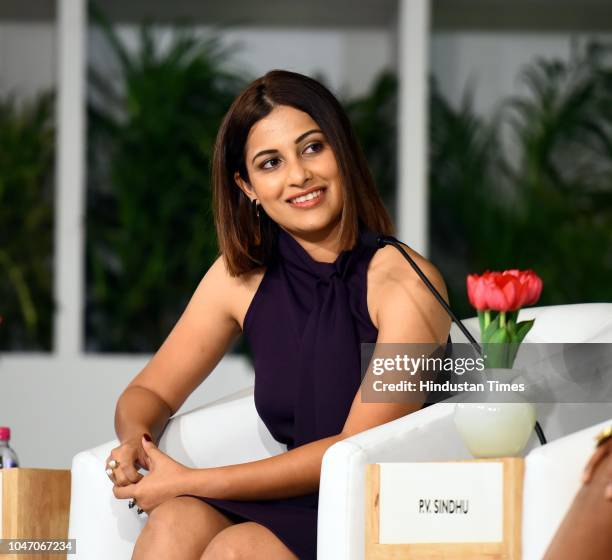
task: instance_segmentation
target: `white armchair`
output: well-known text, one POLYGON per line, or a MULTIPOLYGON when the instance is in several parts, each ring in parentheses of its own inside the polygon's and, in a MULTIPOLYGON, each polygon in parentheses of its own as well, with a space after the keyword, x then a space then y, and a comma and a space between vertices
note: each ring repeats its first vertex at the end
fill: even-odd
MULTIPOLYGON (((286 451, 286 447, 273 439, 258 415, 253 402, 253 386, 192 411, 177 415, 171 419, 158 443, 160 449, 181 463, 191 467, 211 467, 248 462, 268 457, 286 451)), ((134 510, 128 509, 125 501, 117 500, 112 493, 112 484, 105 473, 105 461, 111 450, 119 444, 116 439, 79 453, 73 458, 72 465, 71 500, 69 526, 69 538, 77 540, 77 558, 85 560, 129 560, 136 540, 146 521, 146 515, 137 516, 134 510)))
MULTIPOLYGON (((364 558, 364 467, 366 463, 441 460, 469 458, 469 454, 456 434, 452 420, 454 403, 447 401, 353 436, 330 447, 323 457, 319 495, 318 539, 318 559, 323 560, 359 560, 364 558)), ((285 452, 285 446, 275 441, 259 418, 253 402, 252 387, 203 407, 174 417, 169 423, 159 442, 159 448, 187 466, 209 467, 252 461, 285 452)), ((77 539, 77 558, 87 560, 130 559, 135 540, 146 520, 146 516, 137 516, 112 494, 110 482, 104 471, 104 461, 118 441, 114 440, 75 455, 72 465, 72 486, 69 537, 77 539)), ((538 317, 526 340, 541 342, 612 342, 612 304, 583 304, 524 309, 520 319, 538 317)), ((612 417, 612 404, 596 405, 544 405, 538 407, 539 418, 550 441, 612 417)), ((544 549, 560 518, 559 511, 551 512, 550 519, 537 521, 546 529, 539 533, 524 527, 525 558, 538 558, 532 551, 544 549)), ((573 473, 583 461, 583 457, 573 457, 573 461, 566 458, 562 464, 573 473)), ((471 318, 464 323, 477 336, 477 318, 471 318)), ((463 335, 453 326, 452 337, 454 342, 465 342, 463 335)), ((548 480, 539 485, 539 495, 546 494, 548 480)), ((569 503, 560 500, 561 515, 569 503)), ((537 447, 537 440, 533 437, 530 446, 537 447)), ((526 479, 526 491, 533 486, 526 479)))

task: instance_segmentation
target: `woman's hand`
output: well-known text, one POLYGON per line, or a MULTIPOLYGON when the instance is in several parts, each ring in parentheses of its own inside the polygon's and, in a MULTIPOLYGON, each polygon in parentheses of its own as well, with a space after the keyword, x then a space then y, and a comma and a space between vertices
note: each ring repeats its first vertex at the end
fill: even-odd
POLYGON ((121 499, 133 498, 137 506, 148 514, 157 506, 169 499, 182 494, 186 492, 186 480, 193 469, 187 467, 175 461, 158 449, 154 443, 147 441, 143 437, 141 441, 148 465, 149 474, 136 483, 123 486, 114 486, 113 491, 116 498, 121 499))
POLYGON ((605 462, 605 467, 608 471, 606 474, 608 481, 605 490, 605 498, 612 501, 612 438, 609 438, 597 448, 591 457, 584 470, 582 482, 587 485, 592 479, 596 471, 601 464, 605 462))
POLYGON ((106 461, 107 466, 111 460, 115 460, 118 464, 112 471, 109 477, 116 486, 125 486, 139 481, 144 476, 137 471, 141 468, 149 470, 148 460, 141 443, 141 436, 137 436, 123 442, 117 447, 112 450, 106 461))

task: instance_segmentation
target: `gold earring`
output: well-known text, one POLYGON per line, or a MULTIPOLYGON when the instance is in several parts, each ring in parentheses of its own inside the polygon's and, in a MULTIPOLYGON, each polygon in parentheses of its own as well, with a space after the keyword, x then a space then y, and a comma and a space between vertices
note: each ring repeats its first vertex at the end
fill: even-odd
POLYGON ((252 202, 252 207, 253 211, 259 221, 260 216, 259 215, 259 211, 257 201, 257 199, 253 199, 252 202))

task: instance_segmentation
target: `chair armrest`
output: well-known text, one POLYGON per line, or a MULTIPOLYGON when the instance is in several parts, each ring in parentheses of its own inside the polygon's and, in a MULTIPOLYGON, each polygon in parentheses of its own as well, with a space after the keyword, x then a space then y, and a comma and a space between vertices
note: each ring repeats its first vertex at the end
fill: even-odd
POLYGON ((323 560, 360 560, 364 559, 365 525, 365 464, 383 462, 438 461, 445 460, 467 459, 471 457, 458 435, 454 426, 453 417, 455 403, 447 401, 430 406, 406 416, 352 436, 332 445, 323 456, 319 494, 318 533, 318 559, 323 560))
POLYGON ((569 435, 530 452, 526 459, 523 498, 523 552, 522 556, 524 560, 538 560, 542 558, 548 546, 561 523, 581 485, 581 477, 583 469, 594 450, 595 436, 599 431, 610 424, 611 419, 569 435))
MULTIPOLYGON (((318 535, 318 559, 323 560, 363 560, 365 537, 365 465, 370 463, 460 460, 472 458, 456 431, 453 419, 456 397, 401 418, 342 440, 329 448, 323 456, 319 494, 318 535)), ((523 559, 540 559, 579 487, 580 472, 593 449, 593 435, 611 421, 606 421, 541 447, 534 436, 528 441, 524 488, 523 525, 523 559)), ((552 405, 547 421, 556 420, 566 412, 561 405, 552 405)))
MULTIPOLYGON (((280 453, 286 450, 285 446, 274 440, 258 415, 253 400, 253 387, 249 387, 227 397, 185 413, 180 414, 170 419, 159 442, 159 448, 173 458, 186 466, 202 468, 253 461, 280 453)), ((130 558, 135 541, 146 520, 146 515, 138 516, 127 507, 127 500, 117 500, 112 493, 112 484, 105 472, 105 461, 111 450, 120 443, 116 439, 77 454, 72 461, 72 484, 69 530, 69 537, 78 539, 79 557, 94 560, 130 558)))
POLYGON ((170 420, 159 442, 159 448, 178 461, 190 467, 204 468, 243 463, 258 460, 278 454, 287 450, 286 446, 275 440, 259 416, 254 403, 253 387, 251 386, 214 402, 176 416, 170 420))

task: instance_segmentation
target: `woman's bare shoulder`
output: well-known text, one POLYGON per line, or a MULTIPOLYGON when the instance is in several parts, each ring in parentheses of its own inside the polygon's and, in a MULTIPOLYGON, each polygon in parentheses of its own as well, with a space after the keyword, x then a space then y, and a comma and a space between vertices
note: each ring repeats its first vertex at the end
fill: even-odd
POLYGON ((265 267, 261 266, 238 276, 232 276, 229 271, 226 261, 223 255, 219 255, 212 265, 207 273, 210 277, 211 288, 216 289, 228 312, 242 328, 244 317, 252 299, 254 296, 265 273, 265 267))
MULTIPOLYGON (((391 282, 421 282, 420 278, 416 272, 403 256, 395 247, 388 245, 376 251, 369 266, 369 271, 374 280, 385 283, 387 288, 391 282)), ((425 274, 435 285, 435 281, 442 280, 442 275, 435 265, 425 257, 407 245, 401 243, 402 247, 425 274)))
MULTIPOLYGON (((400 252, 394 246, 386 246, 376 251, 370 262, 368 269, 368 308, 374 324, 378 328, 377 318, 379 309, 389 298, 400 297, 404 294, 412 294, 429 293, 429 290, 418 274, 400 252)), ((436 266, 425 257, 410 247, 402 243, 404 249, 442 296, 447 299, 446 286, 442 275, 436 266)))

